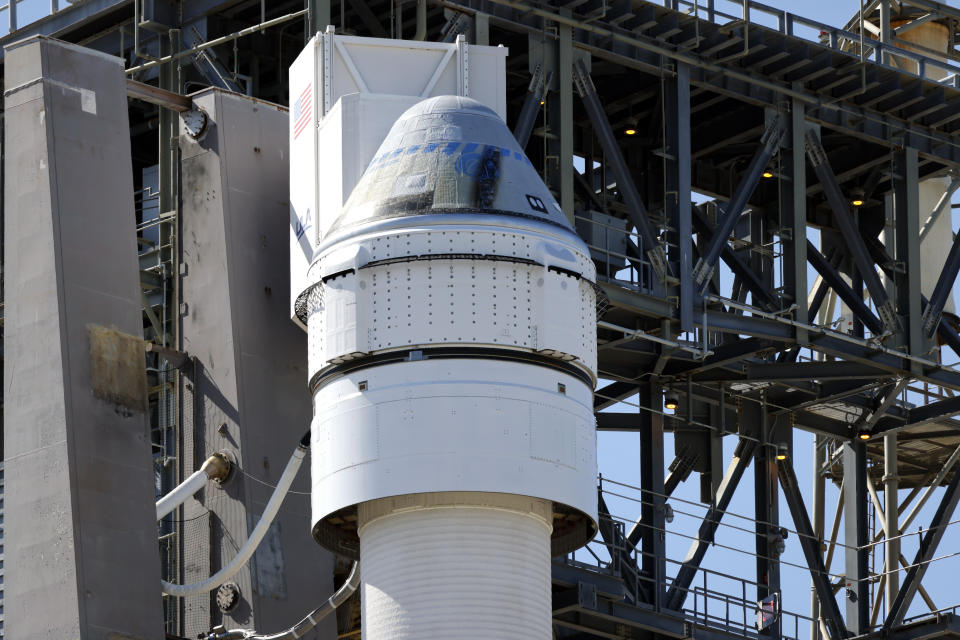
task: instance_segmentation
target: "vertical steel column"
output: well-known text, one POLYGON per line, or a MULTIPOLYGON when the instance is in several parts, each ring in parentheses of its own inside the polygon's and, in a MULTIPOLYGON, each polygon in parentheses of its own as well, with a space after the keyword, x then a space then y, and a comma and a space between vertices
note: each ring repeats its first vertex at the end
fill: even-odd
MULTIPOLYGON (((560 108, 559 113, 560 122, 559 131, 559 159, 560 203, 564 214, 572 225, 574 224, 573 139, 573 66, 572 27, 568 24, 558 24, 558 88, 560 108)), ((570 10, 561 10, 561 14, 570 15, 570 10)))
POLYGON ((853 636, 868 632, 869 620, 868 548, 867 507, 868 496, 866 478, 866 445, 858 440, 843 444, 844 496, 845 589, 844 596, 846 600, 846 626, 853 636))
POLYGON ((921 289, 921 254, 919 230, 919 183, 917 150, 907 147, 894 154, 893 184, 894 188, 895 260, 905 268, 897 269, 894 274, 896 310, 907 337, 905 341, 912 355, 918 356, 926 353, 926 340, 921 325, 922 306, 920 301, 921 289))
POLYGON ((641 464, 641 487, 644 499, 641 510, 641 520, 646 525, 642 537, 642 570, 647 578, 653 580, 650 600, 655 610, 659 610, 664 603, 665 585, 664 486, 664 448, 662 416, 658 413, 662 406, 662 390, 656 383, 647 383, 639 387, 640 422, 643 427, 640 432, 641 464), (643 407, 648 407, 655 411, 646 411, 643 407))
MULTIPOLYGON (((176 214, 179 210, 179 113, 161 107, 158 114, 158 206, 160 215, 174 213, 172 224, 161 224, 158 229, 161 264, 169 265, 170 285, 164 304, 176 314, 162 327, 162 345, 183 349, 180 339, 179 305, 180 301, 179 251, 176 245, 180 220, 176 214)), ((160 401, 163 406, 157 413, 160 430, 169 432, 163 454, 173 461, 168 470, 170 483, 175 486, 185 478, 184 469, 193 469, 192 455, 184 462, 183 440, 179 427, 182 423, 180 416, 181 403, 180 398, 181 382, 179 370, 173 370, 170 381, 166 373, 161 373, 161 383, 166 385, 169 381, 177 392, 171 404, 166 393, 161 394, 160 401)), ((158 67, 158 83, 160 88, 175 93, 181 94, 180 61, 174 61, 158 67)), ((160 57, 177 54, 181 51, 180 29, 171 29, 166 36, 158 35, 160 57)), ((186 605, 184 599, 170 599, 169 606, 177 609, 167 612, 167 622, 173 622, 184 633, 185 609, 186 605)), ((177 537, 175 567, 168 567, 168 571, 183 573, 185 552, 182 524, 174 524, 177 537)), ((193 453, 192 444, 186 447, 193 453)))
POLYGON ((309 28, 306 37, 308 39, 317 33, 325 32, 327 28, 331 23, 331 0, 308 0, 308 8, 309 28))
MULTIPOLYGON (((892 42, 891 19, 891 9, 890 0, 879 0, 880 41, 884 44, 889 44, 892 42)), ((890 64, 890 58, 888 53, 884 51, 881 61, 886 64, 890 64)))
POLYGON ((895 432, 884 436, 884 494, 886 530, 885 552, 886 574, 885 589, 886 613, 890 613, 899 588, 898 562, 900 557, 900 548, 898 514, 898 479, 897 471, 898 465, 897 436, 895 432))
MULTIPOLYGON (((808 321, 806 234, 806 166, 804 146, 805 120, 804 104, 793 98, 790 107, 788 134, 785 141, 789 152, 781 153, 781 238, 783 242, 784 292, 787 298, 786 303, 795 305, 794 318, 802 323, 808 321)), ((798 344, 806 344, 807 330, 798 328, 795 333, 798 344)))
MULTIPOLYGON (((814 439, 813 471, 812 503, 811 508, 813 520, 813 531, 818 549, 823 549, 825 519, 825 481, 822 471, 823 466, 826 461, 826 442, 824 436, 816 435, 814 439)), ((820 617, 820 605, 816 592, 816 586, 811 582, 811 598, 810 617, 816 622, 820 617)), ((810 640, 818 640, 820 636, 820 629, 818 623, 810 624, 810 640)))
POLYGON ((475 44, 485 46, 489 46, 489 14, 478 12, 474 14, 474 18, 475 44))
POLYGON ((690 97, 689 66, 677 62, 674 76, 666 78, 664 91, 666 126, 665 155, 667 159, 666 168, 666 189, 664 200, 667 218, 676 231, 673 237, 677 247, 670 249, 670 259, 676 265, 680 280, 679 293, 680 331, 686 332, 694 330, 693 305, 694 291, 692 275, 691 164, 690 97))
MULTIPOLYGON (((780 591, 780 564, 774 559, 777 555, 774 541, 779 534, 779 501, 778 464, 776 457, 775 443, 771 441, 771 432, 765 403, 756 409, 760 422, 761 445, 757 447, 754 462, 754 482, 756 530, 755 547, 757 556, 756 563, 757 601, 762 600, 770 595, 780 591)), ((770 638, 778 638, 780 634, 780 619, 778 618, 763 634, 770 638)), ((788 429, 786 437, 792 439, 792 433, 788 429)), ((789 447, 791 443, 784 442, 789 447)))

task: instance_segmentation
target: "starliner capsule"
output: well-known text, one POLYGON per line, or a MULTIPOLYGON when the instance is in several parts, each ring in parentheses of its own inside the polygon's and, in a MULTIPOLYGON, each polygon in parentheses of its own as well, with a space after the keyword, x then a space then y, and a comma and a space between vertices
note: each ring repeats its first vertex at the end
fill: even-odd
POLYGON ((504 123, 491 109, 468 97, 442 96, 418 103, 400 116, 317 250, 297 309, 308 328, 310 383, 314 404, 312 431, 313 537, 330 549, 362 560, 362 626, 365 639, 445 638, 551 639, 551 557, 582 546, 596 532, 596 438, 591 395, 596 382, 595 269, 588 251, 504 123))

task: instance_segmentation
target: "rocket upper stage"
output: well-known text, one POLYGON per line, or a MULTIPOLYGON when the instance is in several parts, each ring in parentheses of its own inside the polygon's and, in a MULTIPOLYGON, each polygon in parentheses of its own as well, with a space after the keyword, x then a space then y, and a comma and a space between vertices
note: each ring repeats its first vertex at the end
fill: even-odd
POLYGON ((325 245, 338 241, 343 232, 374 221, 391 218, 440 213, 490 213, 523 217, 557 225, 572 232, 570 225, 559 206, 505 124, 493 110, 471 98, 456 96, 440 96, 422 101, 406 111, 394 125, 327 234, 325 245))

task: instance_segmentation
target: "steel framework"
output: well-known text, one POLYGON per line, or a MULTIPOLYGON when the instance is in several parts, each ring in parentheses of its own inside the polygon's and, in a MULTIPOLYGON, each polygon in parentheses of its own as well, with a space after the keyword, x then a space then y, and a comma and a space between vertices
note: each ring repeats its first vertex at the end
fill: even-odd
MULTIPOLYGON (((598 430, 640 433, 641 514, 636 523, 605 519, 601 526, 603 553, 587 563, 571 558, 554 562, 554 608, 557 638, 800 636, 784 615, 760 632, 708 614, 697 603, 737 596, 745 610, 781 591, 778 551, 780 495, 789 509, 814 589, 809 637, 914 637, 960 632, 952 612, 904 623, 915 593, 932 603, 921 582, 960 498, 960 474, 951 470, 960 454, 960 371, 947 364, 960 358, 960 319, 945 310, 960 267, 960 235, 943 260, 934 290, 921 291, 922 240, 960 183, 960 9, 929 0, 872 0, 844 27, 828 25, 750 0, 430 0, 426 38, 451 41, 461 32, 475 43, 508 45, 509 123, 591 249, 600 274, 599 355, 604 383, 595 395, 598 430), (756 575, 740 596, 708 590, 703 562, 749 464, 754 468, 756 575), (667 500, 694 470, 701 475, 701 498, 708 507, 685 560, 666 558, 667 500), (816 434, 814 491, 806 497, 792 466, 793 429, 816 434), (936 487, 945 487, 914 560, 900 555, 899 539, 936 487), (931 51, 904 38, 912 30, 932 21, 950 32, 947 51, 931 51), (932 212, 919 210, 919 182, 944 176, 952 179, 932 212), (824 482, 843 484, 832 536, 825 529, 824 482), (844 585, 832 583, 830 569, 841 513, 844 523, 844 585), (867 551, 885 539, 885 568, 871 573, 867 551), (722 437, 737 435, 736 453, 724 469, 722 437), (852 321, 848 331, 834 328, 837 298, 852 321), (673 432, 677 457, 665 458, 664 432, 673 432), (871 538, 869 513, 881 519, 880 531, 871 538), (665 392, 678 401, 674 412, 663 409, 665 392)), ((127 63, 135 176, 157 166, 157 184, 136 187, 157 207, 157 243, 145 242, 146 215, 140 215, 147 336, 163 347, 177 347, 179 191, 176 114, 191 108, 183 95, 208 84, 288 104, 286 69, 308 36, 330 24, 364 36, 411 37, 416 16, 402 0, 316 0, 284 2, 98 0, 50 8, 50 15, 26 26, 17 22, 17 0, 3 6, 10 30, 0 45, 39 32, 123 56, 127 63)), ((179 400, 165 393, 152 399, 158 407, 155 436, 171 459, 177 456, 179 400)), ((185 634, 183 621, 170 610, 168 632, 185 634)), ((177 381, 153 379, 159 389, 180 389, 177 381)), ((184 560, 171 550, 169 571, 184 560)), ((173 465, 167 483, 184 472, 173 465)))

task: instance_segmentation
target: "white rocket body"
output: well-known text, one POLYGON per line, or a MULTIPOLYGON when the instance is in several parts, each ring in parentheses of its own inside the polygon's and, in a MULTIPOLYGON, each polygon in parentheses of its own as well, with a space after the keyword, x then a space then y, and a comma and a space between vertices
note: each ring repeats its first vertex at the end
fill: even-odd
POLYGON ((315 401, 312 429, 313 535, 322 545, 349 556, 363 556, 363 638, 551 638, 550 557, 583 545, 596 531, 596 440, 592 403, 596 374, 594 266, 587 250, 498 115, 473 99, 444 95, 418 103, 399 118, 316 251, 299 308, 308 327, 310 386, 315 401))

